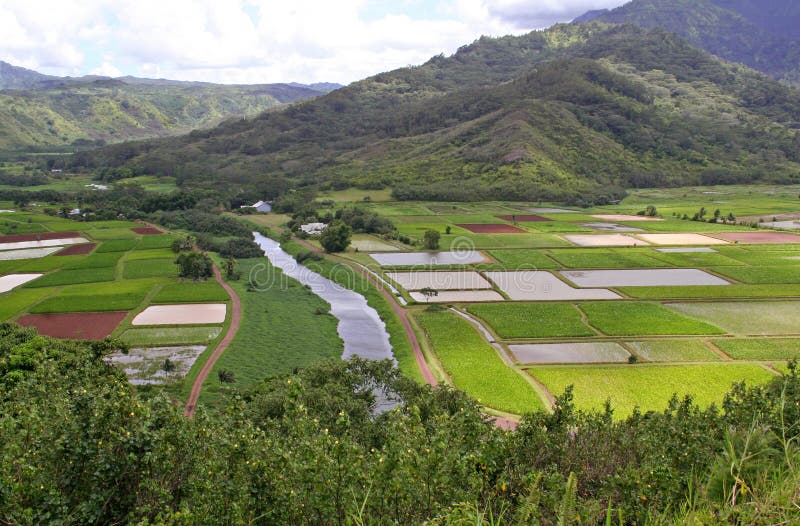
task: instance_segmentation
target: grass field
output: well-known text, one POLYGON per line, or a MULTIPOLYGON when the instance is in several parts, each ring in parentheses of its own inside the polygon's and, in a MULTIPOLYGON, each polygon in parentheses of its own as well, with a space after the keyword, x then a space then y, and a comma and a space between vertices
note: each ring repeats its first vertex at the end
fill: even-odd
POLYGON ((742 267, 723 267, 711 268, 713 271, 743 283, 750 284, 796 284, 800 283, 800 265, 792 266, 764 266, 752 267, 748 266, 742 267))
MULTIPOLYGON (((320 360, 340 358, 343 347, 336 330, 337 320, 328 314, 316 314, 329 311, 329 305, 317 296, 294 280, 290 280, 291 285, 286 291, 277 286, 261 291, 247 291, 247 279, 229 282, 239 296, 242 304, 242 324, 233 341, 217 362, 204 385, 202 399, 208 402, 217 398, 223 385, 217 378, 219 369, 233 371, 237 381, 235 387, 242 389, 249 387, 268 376, 287 373, 298 367, 303 367, 320 360)), ((253 265, 267 263, 263 257, 238 261, 243 276, 247 276, 253 265)))
POLYGON ((144 296, 131 293, 125 294, 107 294, 102 296, 60 295, 46 299, 29 310, 32 314, 55 313, 86 312, 121 311, 133 310, 144 300, 144 296))
MULTIPOLYGON (((115 252, 117 253, 109 253, 93 254, 79 259, 73 263, 68 263, 62 267, 66 269, 89 269, 115 267, 122 256, 122 253, 115 252)), ((62 258, 74 257, 72 256, 63 256, 62 258)))
POLYGON ((574 305, 566 303, 490 303, 488 304, 474 304, 467 307, 467 311, 486 321, 501 338, 546 338, 592 336, 597 334, 583 323, 580 311, 574 305))
POLYGON ((679 303, 667 304, 668 308, 676 312, 711 322, 733 334, 744 335, 767 335, 800 334, 800 302, 778 301, 759 301, 757 302, 717 302, 679 303))
POLYGON ((517 414, 523 414, 544 408, 542 402, 530 384, 520 375, 504 363, 491 346, 481 338, 469 322, 451 312, 446 311, 437 313, 421 312, 414 314, 424 330, 436 354, 456 388, 463 390, 485 405, 499 410, 517 414))
POLYGON ((778 339, 727 339, 725 340, 714 340, 714 344, 732 358, 739 360, 745 360, 800 359, 800 340, 778 339))
POLYGON ((657 303, 645 302, 599 302, 595 303, 582 303, 578 306, 587 315, 590 325, 608 335, 621 336, 648 335, 691 335, 722 334, 724 331, 710 324, 681 315, 668 309, 657 303))
POLYGON ((136 246, 137 250, 160 249, 170 248, 176 238, 176 236, 168 234, 158 234, 156 235, 144 235, 136 246))
POLYGON ((779 285, 734 285, 724 286, 698 286, 632 287, 617 287, 616 289, 628 296, 639 299, 699 299, 716 298, 720 299, 743 298, 763 298, 800 297, 800 285, 795 284, 779 285))
POLYGON ((137 244, 136 240, 132 239, 124 239, 120 240, 115 240, 107 241, 103 243, 96 249, 96 253, 119 252, 125 252, 134 248, 137 244))
POLYGON ((610 401, 616 417, 621 418, 631 414, 636 406, 643 411, 666 409, 671 395, 676 394, 680 397, 690 395, 697 404, 704 406, 721 402, 725 394, 734 382, 745 381, 750 385, 768 382, 774 375, 758 365, 722 363, 704 365, 632 365, 610 366, 558 366, 529 368, 528 372, 541 382, 555 395, 562 393, 569 385, 574 385, 574 404, 581 410, 602 410, 606 400, 610 401))

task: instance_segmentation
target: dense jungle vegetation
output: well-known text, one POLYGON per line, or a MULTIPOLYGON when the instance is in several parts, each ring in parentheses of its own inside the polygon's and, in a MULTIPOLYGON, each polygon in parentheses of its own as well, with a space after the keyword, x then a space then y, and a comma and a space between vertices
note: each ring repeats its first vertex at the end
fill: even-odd
POLYGON ((51 340, 12 324, 0 324, 0 521, 5 524, 393 524, 503 524, 773 524, 798 522, 800 382, 795 369, 764 387, 735 386, 721 408, 700 409, 689 400, 673 400, 666 412, 638 414, 617 422, 609 412, 586 414, 573 409, 569 391, 560 396, 556 412, 527 415, 515 432, 502 431, 487 422, 474 401, 451 389, 422 387, 402 377, 388 362, 333 361, 267 380, 248 392, 227 391, 227 409, 189 419, 164 393, 130 386, 123 373, 101 360, 116 342, 83 343, 51 340), (375 387, 389 392, 399 405, 379 415, 373 411, 375 387))

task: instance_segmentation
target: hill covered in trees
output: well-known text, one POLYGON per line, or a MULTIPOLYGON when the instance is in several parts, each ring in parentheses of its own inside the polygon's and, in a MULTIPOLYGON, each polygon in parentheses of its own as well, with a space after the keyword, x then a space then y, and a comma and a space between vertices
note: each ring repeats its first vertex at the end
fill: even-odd
POLYGON ((226 85, 124 77, 116 79, 93 76, 76 78, 47 76, 0 61, 0 151, 67 151, 127 140, 185 133, 193 129, 212 126, 232 116, 253 116, 281 104, 315 97, 330 91, 333 85, 310 86, 282 84, 246 85, 226 85))
POLYGON ((578 18, 577 23, 592 20, 610 23, 632 23, 647 28, 660 27, 686 38, 690 43, 728 60, 745 64, 774 78, 800 86, 800 4, 794 0, 634 0, 616 9, 590 12, 578 18))
POLYGON ((121 144, 74 158, 78 167, 134 167, 140 172, 175 176, 183 186, 250 185, 270 180, 277 185, 339 187, 394 187, 396 197, 464 200, 493 198, 605 201, 619 194, 623 187, 727 183, 761 180, 788 182, 800 177, 800 93, 741 65, 724 62, 664 30, 592 23, 557 26, 518 37, 482 38, 449 57, 437 56, 420 66, 380 74, 313 100, 247 120, 229 121, 217 127, 163 140, 121 144))

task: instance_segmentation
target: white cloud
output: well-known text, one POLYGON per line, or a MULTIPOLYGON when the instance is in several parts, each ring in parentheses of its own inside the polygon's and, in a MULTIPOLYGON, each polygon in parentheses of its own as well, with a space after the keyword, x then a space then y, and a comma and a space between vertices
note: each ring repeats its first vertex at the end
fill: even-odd
POLYGON ((0 59, 51 74, 125 74, 230 83, 301 82, 329 81, 347 83, 379 72, 421 62, 438 53, 447 54, 485 34, 495 36, 522 32, 547 25, 541 21, 566 20, 588 9, 622 4, 614 0, 409 0, 372 3, 368 0, 293 0, 25 0, 2 0, 0 7, 0 59))

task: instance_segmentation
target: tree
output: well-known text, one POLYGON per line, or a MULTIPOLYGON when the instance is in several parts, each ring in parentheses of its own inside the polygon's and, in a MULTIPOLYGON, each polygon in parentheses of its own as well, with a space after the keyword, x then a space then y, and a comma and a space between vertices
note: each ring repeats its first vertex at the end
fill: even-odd
POLYGON ((441 237, 439 232, 435 230, 429 229, 424 233, 423 240, 424 247, 427 249, 434 250, 439 248, 440 237, 441 237))
POLYGON ((190 250, 195 246, 196 240, 194 236, 188 235, 183 238, 179 238, 174 240, 171 246, 172 251, 176 253, 183 251, 190 250))
POLYGON ((241 277, 241 273, 237 271, 236 267, 237 263, 235 259, 231 257, 229 257, 224 260, 224 264, 226 273, 226 278, 229 280, 237 280, 241 277))
POLYGON ((221 383, 236 383, 235 372, 228 370, 222 369, 218 371, 218 378, 221 383))
POLYGON ((324 249, 329 253, 345 251, 350 244, 352 235, 352 228, 338 219, 324 229, 320 237, 320 242, 324 249))
POLYGON ((179 267, 179 277, 191 279, 197 281, 213 276, 213 264, 210 258, 207 254, 199 252, 186 252, 180 254, 175 262, 179 267))
POLYGON ((428 287, 421 289, 419 292, 426 298, 426 302, 428 302, 429 301, 431 297, 435 297, 438 296, 438 291, 429 287, 428 287))

